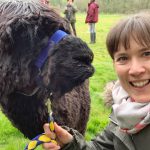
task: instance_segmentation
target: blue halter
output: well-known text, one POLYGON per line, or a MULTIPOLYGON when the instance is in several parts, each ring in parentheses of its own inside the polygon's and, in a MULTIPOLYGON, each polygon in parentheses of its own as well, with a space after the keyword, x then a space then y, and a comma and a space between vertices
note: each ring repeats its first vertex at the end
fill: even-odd
POLYGON ((40 54, 36 60, 35 62, 35 66, 39 69, 41 69, 41 68, 45 62, 48 56, 49 50, 51 49, 52 45, 56 44, 62 40, 62 38, 63 38, 67 35, 69 35, 67 33, 61 30, 57 30, 50 38, 48 41, 48 42, 47 46, 42 49, 40 54))
POLYGON ((33 93, 28 94, 24 92, 20 91, 16 92, 22 94, 26 96, 32 96, 38 91, 39 87, 43 87, 45 88, 45 86, 43 84, 43 82, 41 74, 41 68, 44 64, 46 60, 48 57, 49 52, 54 44, 56 44, 62 40, 62 38, 63 38, 67 35, 68 35, 67 33, 61 30, 58 30, 49 38, 47 46, 42 49, 34 64, 37 68, 39 72, 36 77, 35 80, 36 83, 38 87, 34 88, 32 92, 33 93))
POLYGON ((39 72, 39 73, 35 80, 36 80, 37 85, 42 86, 43 86, 42 77, 40 76, 41 68, 44 64, 47 58, 48 58, 48 54, 51 49, 51 47, 55 44, 56 44, 62 40, 66 35, 68 35, 67 33, 61 30, 57 30, 50 38, 48 41, 48 42, 47 46, 42 49, 40 54, 37 58, 35 62, 35 66, 38 68, 39 72))

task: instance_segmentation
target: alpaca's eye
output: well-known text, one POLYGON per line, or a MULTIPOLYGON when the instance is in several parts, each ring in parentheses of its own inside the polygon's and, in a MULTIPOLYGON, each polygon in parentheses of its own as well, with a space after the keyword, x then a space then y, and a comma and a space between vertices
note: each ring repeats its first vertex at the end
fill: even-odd
POLYGON ((72 58, 76 60, 77 60, 83 63, 88 65, 91 64, 91 60, 92 62, 91 57, 92 56, 87 55, 83 55, 81 56, 76 56, 72 58))

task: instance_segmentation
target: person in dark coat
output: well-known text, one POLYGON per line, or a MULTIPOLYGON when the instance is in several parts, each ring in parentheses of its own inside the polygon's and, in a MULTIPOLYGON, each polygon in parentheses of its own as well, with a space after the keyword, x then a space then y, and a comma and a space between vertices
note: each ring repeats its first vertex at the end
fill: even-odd
POLYGON ((86 17, 85 22, 86 23, 90 24, 89 25, 90 35, 91 42, 89 43, 95 43, 96 41, 96 36, 95 23, 99 22, 98 21, 99 7, 99 5, 94 1, 96 0, 90 0, 90 3, 88 3, 88 8, 86 17))
POLYGON ((64 12, 65 16, 66 19, 70 22, 73 32, 74 35, 76 36, 77 35, 76 30, 75 24, 76 22, 76 15, 77 9, 75 5, 74 4, 74 0, 67 0, 67 4, 64 12))
MULTIPOLYGON (((150 85, 150 14, 142 14, 144 13, 134 15, 122 20, 116 25, 112 28, 108 34, 106 42, 108 51, 113 61, 113 64, 118 77, 118 81, 116 81, 113 87, 112 92, 113 103, 112 108, 112 112, 110 116, 110 122, 103 132, 99 134, 95 138, 88 142, 85 141, 83 136, 77 131, 73 129, 69 128, 63 128, 55 123, 55 129, 56 137, 58 145, 51 143, 47 143, 43 145, 46 150, 57 150, 61 148, 63 150, 150 150, 150 85)), ((53 137, 52 134, 54 132, 50 132, 48 124, 44 124, 44 128, 47 136, 53 137)))

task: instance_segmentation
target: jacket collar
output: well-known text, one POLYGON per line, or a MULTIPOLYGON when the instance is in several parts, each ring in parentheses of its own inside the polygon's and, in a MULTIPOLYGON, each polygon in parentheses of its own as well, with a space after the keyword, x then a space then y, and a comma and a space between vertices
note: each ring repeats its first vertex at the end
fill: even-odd
POLYGON ((126 133, 122 132, 121 133, 119 126, 117 125, 117 121, 115 120, 114 113, 112 113, 109 118, 110 118, 111 121, 113 126, 112 129, 113 134, 121 140, 129 150, 136 150, 133 143, 132 139, 133 138, 126 133))

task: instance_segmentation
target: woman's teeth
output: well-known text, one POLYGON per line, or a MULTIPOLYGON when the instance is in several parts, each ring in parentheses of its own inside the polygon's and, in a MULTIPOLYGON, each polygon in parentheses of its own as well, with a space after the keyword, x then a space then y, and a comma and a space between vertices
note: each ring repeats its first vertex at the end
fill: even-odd
POLYGON ((132 82, 131 84, 136 87, 142 87, 148 84, 149 82, 149 80, 145 80, 145 81, 136 82, 132 82))

